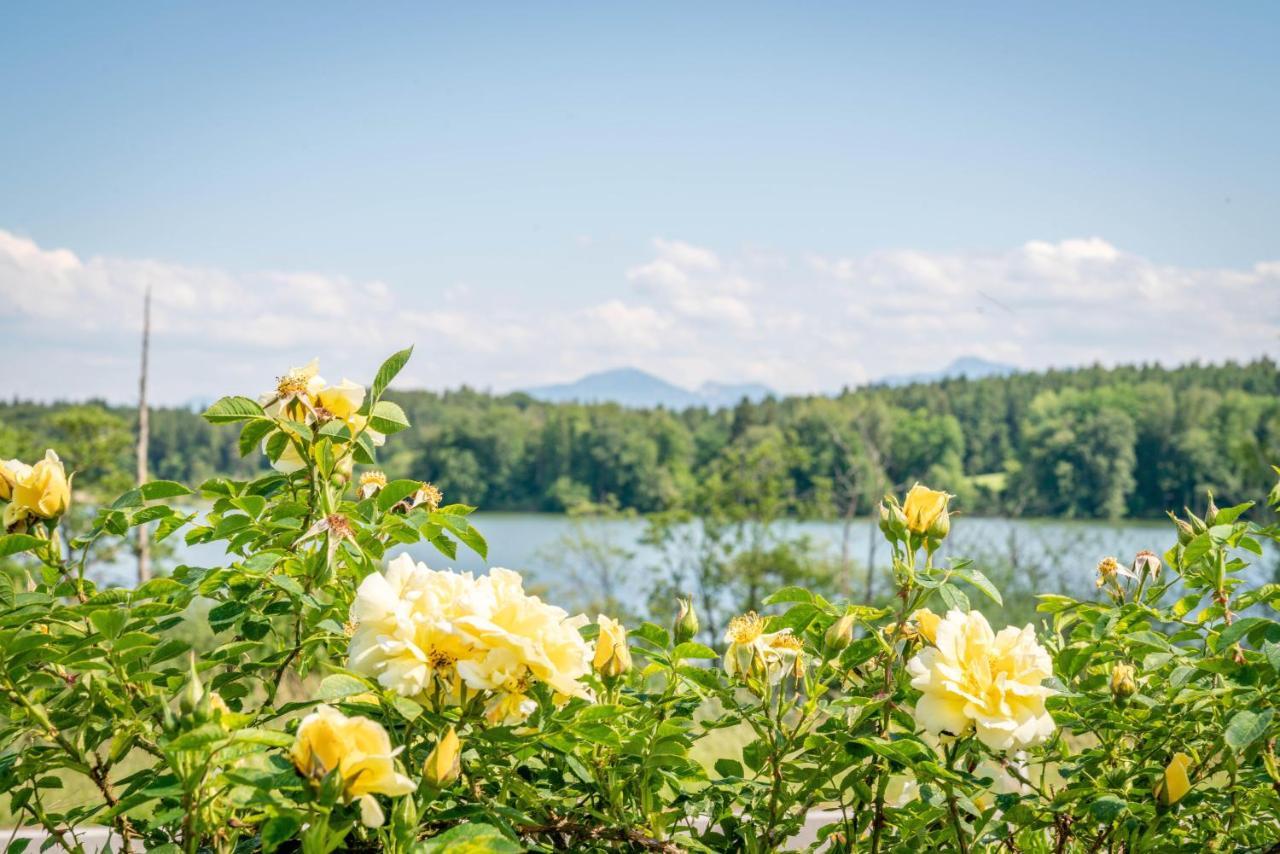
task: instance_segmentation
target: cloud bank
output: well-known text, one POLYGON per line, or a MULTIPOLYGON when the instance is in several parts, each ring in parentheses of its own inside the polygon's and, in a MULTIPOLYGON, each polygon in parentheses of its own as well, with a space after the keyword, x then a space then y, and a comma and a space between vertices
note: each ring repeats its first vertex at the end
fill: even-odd
POLYGON ((1156 263, 1097 238, 1037 241, 1000 251, 938 252, 895 250, 852 256, 787 253, 746 249, 727 252, 661 237, 581 305, 551 311, 530 288, 524 293, 476 283, 426 294, 386 283, 304 271, 231 272, 152 260, 79 256, 0 228, 0 352, 8 369, 0 379, 0 394, 42 399, 100 397, 127 402, 134 392, 142 293, 153 287, 153 384, 157 401, 182 402, 228 392, 254 393, 288 367, 320 354, 326 375, 365 378, 388 351, 413 342, 419 349, 402 385, 441 388, 464 384, 501 390, 566 379, 609 367, 637 366, 688 386, 707 380, 759 381, 785 392, 831 391, 889 374, 934 370, 961 355, 974 355, 1031 369, 1092 363, 1245 359, 1280 351, 1280 260, 1240 268, 1194 269, 1156 263))

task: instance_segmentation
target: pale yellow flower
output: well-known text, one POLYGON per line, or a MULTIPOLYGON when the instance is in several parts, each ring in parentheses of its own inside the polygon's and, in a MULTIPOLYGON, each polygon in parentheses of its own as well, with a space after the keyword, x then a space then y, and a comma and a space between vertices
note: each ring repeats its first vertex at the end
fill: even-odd
POLYGON ((937 626, 935 644, 924 648, 907 663, 912 686, 924 692, 915 709, 916 721, 928 732, 961 735, 973 729, 981 742, 994 750, 1009 750, 1040 743, 1052 733, 1055 723, 1045 708, 1045 699, 1055 691, 1041 683, 1052 676, 1052 662, 1046 650, 1037 642, 1030 624, 1020 630, 1010 626, 995 635, 981 612, 952 610, 937 626))
POLYGON ((588 696, 587 687, 580 681, 590 672, 591 650, 579 632, 589 621, 582 615, 571 617, 564 610, 525 593, 521 576, 511 570, 495 567, 475 582, 482 593, 480 600, 492 605, 490 613, 479 612, 461 617, 456 624, 461 633, 486 651, 482 659, 459 662, 458 670, 464 681, 472 688, 488 690, 509 690, 524 679, 526 673, 564 696, 588 696))
POLYGON ((282 416, 296 421, 304 421, 313 410, 317 395, 325 386, 325 380, 318 375, 318 359, 313 359, 305 366, 292 368, 284 375, 278 378, 276 389, 260 396, 259 401, 268 415, 274 418, 282 416))
POLYGON ((903 504, 903 512, 906 518, 907 527, 911 532, 923 535, 940 524, 947 513, 947 506, 951 496, 947 493, 930 489, 918 483, 908 491, 903 504))
POLYGON ((731 620, 725 636, 727 647, 723 661, 727 675, 745 678, 752 676, 763 676, 775 684, 790 672, 802 671, 803 665, 801 660, 802 644, 788 629, 770 633, 764 631, 768 619, 752 611, 731 620))
POLYGON ((594 653, 593 666, 597 673, 606 678, 615 678, 631 670, 632 662, 625 628, 618 622, 604 615, 599 615, 597 620, 599 631, 594 653))
POLYGON ((358 587, 349 618, 355 627, 348 649, 350 669, 376 679, 382 686, 405 696, 428 695, 442 689, 450 698, 457 694, 458 678, 456 666, 459 660, 480 657, 484 652, 457 631, 453 622, 467 614, 490 608, 487 602, 475 601, 484 595, 476 586, 470 573, 434 572, 405 553, 392 560, 384 573, 369 574, 358 587))
POLYGON ((919 635, 930 644, 936 644, 937 630, 942 618, 927 608, 921 608, 913 612, 909 618, 919 635))
POLYGON ((461 769, 461 743, 454 728, 450 726, 434 746, 424 763, 423 775, 426 782, 434 788, 443 788, 449 786, 459 778, 461 769))
MULTIPOLYGON (((462 690, 522 695, 533 681, 545 682, 559 695, 588 697, 589 692, 581 680, 591 671, 591 649, 578 630, 588 622, 584 616, 571 617, 564 611, 524 593, 520 574, 499 567, 476 579, 469 573, 434 571, 403 554, 391 562, 385 574, 372 574, 360 584, 350 615, 355 627, 348 649, 350 668, 403 695, 452 704, 459 702, 462 690)), ((533 709, 522 701, 512 701, 503 708, 503 720, 519 709, 526 714, 533 709)))
POLYGON ((13 493, 13 488, 19 478, 27 476, 31 470, 30 466, 16 459, 5 461, 0 461, 0 500, 11 500, 13 493))
POLYGON ((327 417, 347 422, 357 413, 363 404, 365 393, 364 387, 344 378, 339 385, 323 387, 316 393, 315 399, 320 419, 327 417))
POLYGON ((485 713, 485 721, 492 726, 515 726, 525 721, 537 708, 536 702, 523 693, 513 692, 502 692, 495 695, 486 706, 485 713))
POLYGON ((304 719, 299 727, 291 754, 291 759, 300 772, 309 778, 317 780, 336 770, 344 782, 343 795, 349 801, 360 799, 362 817, 368 826, 379 826, 382 822, 382 812, 372 795, 381 794, 393 797, 409 794, 416 789, 414 782, 399 771, 395 758, 400 749, 393 749, 386 731, 376 721, 363 717, 348 717, 335 709, 322 705, 304 719))
POLYGON ((70 502, 70 484, 61 461, 53 449, 48 449, 43 459, 24 471, 19 471, 13 482, 11 498, 13 504, 29 515, 47 519, 57 518, 66 511, 70 502))
POLYGON ((1180 752, 1173 756, 1154 788, 1154 795, 1161 804, 1172 805, 1182 799, 1191 788, 1191 783, 1188 772, 1191 762, 1190 757, 1180 752))
POLYGON ((385 488, 388 482, 386 475, 381 471, 375 470, 363 472, 360 476, 359 480, 357 493, 362 500, 367 499, 378 493, 381 489, 385 488))

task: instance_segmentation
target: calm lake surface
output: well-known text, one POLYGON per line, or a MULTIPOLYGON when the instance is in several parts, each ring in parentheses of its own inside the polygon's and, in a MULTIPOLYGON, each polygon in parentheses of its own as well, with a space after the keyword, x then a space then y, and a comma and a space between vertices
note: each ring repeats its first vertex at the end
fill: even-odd
MULTIPOLYGON (((462 546, 453 561, 423 542, 405 549, 432 567, 482 572, 494 565, 522 571, 529 588, 570 609, 590 608, 610 595, 627 608, 643 615, 656 579, 670 574, 663 553, 641 541, 647 525, 642 518, 584 519, 552 514, 476 513, 471 519, 490 544, 487 561, 462 546)), ((1173 525, 1156 520, 1108 522, 956 517, 939 559, 966 557, 991 577, 1007 596, 1028 599, 1037 592, 1062 592, 1085 598, 1091 594, 1097 561, 1110 554, 1126 564, 1143 548, 1162 554, 1175 542, 1173 525)), ((846 528, 839 522, 788 522, 778 525, 779 534, 809 536, 817 552, 837 561, 844 552, 852 563, 854 599, 864 589, 867 567, 885 574, 889 563, 889 550, 869 520, 859 519, 846 528)), ((217 547, 180 548, 171 561, 214 566, 223 558, 217 547)), ((1251 571, 1251 583, 1276 580, 1280 573, 1280 558, 1272 548, 1251 571)), ((101 569, 100 580, 121 583, 131 581, 132 563, 126 560, 101 569)), ((882 574, 876 584, 882 592, 888 582, 882 574)))

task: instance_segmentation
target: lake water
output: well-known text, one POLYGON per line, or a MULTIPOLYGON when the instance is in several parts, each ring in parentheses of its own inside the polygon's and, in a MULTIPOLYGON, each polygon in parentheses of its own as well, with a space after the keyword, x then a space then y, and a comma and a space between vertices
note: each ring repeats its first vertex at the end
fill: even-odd
MULTIPOLYGON (((641 542, 647 523, 637 518, 579 519, 553 514, 476 513, 471 519, 489 543, 488 561, 461 546, 454 561, 422 542, 406 550, 432 567, 484 572, 491 565, 521 570, 529 586, 550 600, 575 610, 593 606, 609 596, 636 613, 644 614, 655 579, 669 571, 659 550, 641 542)), ((939 559, 969 557, 1000 586, 1008 598, 1020 598, 1024 604, 1016 610, 1018 619, 1026 619, 1032 594, 1043 592, 1067 593, 1082 598, 1092 595, 1095 568, 1101 557, 1114 556, 1125 564, 1142 548, 1162 554, 1175 542, 1172 524, 1155 520, 1108 522, 956 517, 939 559)), ((878 530, 864 518, 846 528, 838 522, 791 522, 780 524, 778 534, 809 536, 817 550, 835 561, 845 549, 854 567, 850 587, 856 600, 864 589, 868 565, 878 574, 877 587, 883 593, 888 583, 889 551, 878 530)), ((214 547, 181 548, 178 561, 215 566, 222 554, 214 547)), ((1251 582, 1275 581, 1280 569, 1275 549, 1252 570, 1251 582)), ((103 580, 127 580, 132 564, 122 563, 103 573, 103 580)))

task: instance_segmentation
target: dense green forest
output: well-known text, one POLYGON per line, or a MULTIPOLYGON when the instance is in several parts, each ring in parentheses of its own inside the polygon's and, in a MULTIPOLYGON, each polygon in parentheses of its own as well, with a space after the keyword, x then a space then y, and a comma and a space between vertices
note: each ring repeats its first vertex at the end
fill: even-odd
MULTIPOLYGON (((603 506, 646 512, 677 509, 753 518, 789 515, 840 517, 868 512, 887 490, 900 490, 917 479, 956 493, 967 512, 1066 517, 1148 517, 1201 500, 1207 488, 1227 503, 1263 494, 1275 479, 1269 464, 1280 462, 1280 369, 1267 358, 1246 365, 1086 368, 973 380, 958 379, 896 388, 867 386, 833 396, 769 399, 724 410, 635 410, 608 404, 547 404, 520 393, 496 396, 471 390, 394 393, 414 426, 389 447, 381 463, 388 474, 434 480, 450 499, 497 510, 559 510, 603 506)), ((39 404, 16 401, 0 405, 0 457, 35 457, 46 445, 55 446, 77 473, 77 487, 108 490, 128 485, 132 465, 134 412, 96 402, 39 404)), ((244 473, 264 464, 261 457, 239 458, 235 430, 211 426, 186 408, 157 408, 151 415, 150 469, 154 477, 194 482, 215 474, 244 473)))

